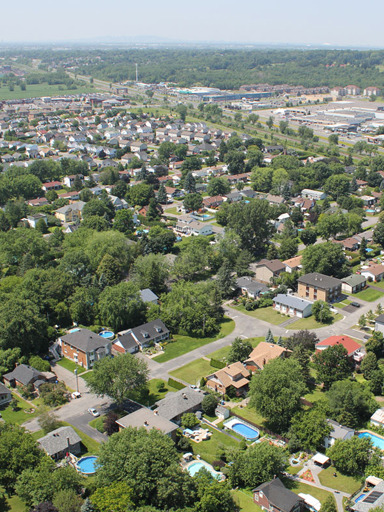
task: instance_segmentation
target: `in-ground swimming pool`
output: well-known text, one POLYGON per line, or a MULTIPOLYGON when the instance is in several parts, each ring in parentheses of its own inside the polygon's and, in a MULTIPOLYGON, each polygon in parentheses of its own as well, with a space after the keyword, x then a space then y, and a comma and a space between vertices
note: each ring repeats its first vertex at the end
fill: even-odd
POLYGON ((365 498, 366 494, 362 494, 355 499, 355 503, 359 502, 360 501, 365 498))
POLYGON ((87 456, 89 457, 84 457, 79 460, 76 465, 79 471, 84 474, 90 475, 95 473, 96 471, 96 464, 98 457, 94 456, 87 456))
POLYGON ((104 337, 102 338, 110 339, 114 337, 114 332, 106 330, 105 331, 101 331, 99 334, 99 336, 104 337))
POLYGON ((248 440, 256 440, 259 436, 259 432, 256 428, 249 424, 238 418, 232 418, 223 424, 225 427, 230 429, 239 434, 248 440))
POLYGON ((372 442, 373 446, 379 448, 380 450, 384 450, 384 438, 374 434, 368 431, 365 432, 362 432, 358 434, 359 439, 360 438, 370 438, 372 442))
POLYGON ((220 480, 223 478, 223 474, 216 471, 215 471, 211 465, 205 462, 200 461, 196 461, 188 465, 186 469, 191 476, 194 476, 203 468, 209 471, 213 478, 220 480))

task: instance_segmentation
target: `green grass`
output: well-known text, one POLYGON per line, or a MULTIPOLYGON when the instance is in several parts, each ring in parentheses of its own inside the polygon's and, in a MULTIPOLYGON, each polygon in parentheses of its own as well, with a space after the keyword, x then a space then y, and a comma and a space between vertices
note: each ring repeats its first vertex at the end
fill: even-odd
POLYGON ((382 281, 381 281, 373 283, 371 284, 374 285, 376 287, 384 289, 384 280, 382 281))
POLYGON ((251 495, 247 494, 241 489, 231 491, 233 497, 239 509, 244 512, 262 512, 261 508, 253 502, 253 499, 251 495))
POLYGON ((300 319, 288 325, 287 329, 299 330, 306 329, 310 330, 325 327, 334 323, 342 319, 344 317, 338 313, 333 315, 333 321, 329 324, 324 324, 316 321, 314 317, 312 316, 305 318, 300 319))
POLYGON ((372 302, 384 296, 384 291, 382 292, 379 290, 372 288, 369 287, 364 290, 361 291, 354 295, 355 298, 363 300, 370 302, 372 302))
MULTIPOLYGON (((1 512, 2 511, 4 510, 4 512, 9 510, 11 512, 25 512, 30 509, 28 508, 27 508, 25 504, 18 496, 15 495, 11 497, 5 500, 9 507, 10 508, 0 508, 1 512)), ((0 501, 0 507, 1 507, 2 503, 0 501)))
POLYGON ((199 384, 202 377, 205 377, 210 374, 216 370, 210 365, 210 362, 204 359, 200 358, 178 369, 169 373, 175 378, 180 379, 191 384, 199 384))
MULTIPOLYGON (((227 346, 220 349, 211 353, 209 353, 207 357, 219 360, 222 360, 226 358, 230 349, 230 346, 227 346)), ((265 340, 265 337, 256 337, 254 338, 246 338, 248 339, 246 340, 251 342, 253 348, 255 348, 260 342, 265 340)))
POLYGON ((235 309, 243 313, 258 319, 263 320, 273 325, 279 325, 288 319, 288 317, 282 315, 273 309, 272 305, 271 307, 257 309, 253 311, 247 311, 244 306, 240 305, 241 306, 231 306, 235 309))
POLYGON ((27 85, 25 91, 22 91, 19 86, 15 86, 14 91, 9 91, 9 87, 0 87, 0 100, 21 99, 26 98, 48 96, 60 96, 95 92, 97 86, 93 87, 87 86, 80 86, 76 89, 68 89, 63 85, 61 84, 62 90, 59 89, 59 85, 50 85, 46 82, 41 84, 35 84, 27 85))
POLYGON ((248 420, 262 427, 267 425, 266 424, 266 419, 253 408, 236 406, 237 407, 232 408, 232 412, 240 416, 246 420, 248 420))
POLYGON ((322 389, 318 387, 315 387, 314 390, 304 396, 305 399, 313 403, 314 403, 322 399, 326 398, 326 394, 320 390, 322 389))
POLYGON ((205 345, 229 335, 235 329, 235 322, 226 316, 221 325, 220 333, 212 337, 196 338, 180 335, 174 335, 174 339, 175 341, 166 345, 164 353, 154 358, 155 361, 161 363, 168 361, 205 345))
POLYGON ((342 309, 350 304, 351 304, 352 301, 348 299, 346 299, 340 302, 332 304, 337 308, 342 309))
POLYGON ((328 496, 333 495, 329 492, 310 485, 299 482, 286 478, 281 478, 285 486, 286 487, 296 494, 302 493, 309 494, 316 498, 322 503, 326 500, 328 496))
POLYGON ((61 360, 57 361, 56 365, 57 364, 73 373, 76 368, 77 368, 78 374, 80 374, 86 371, 86 369, 72 361, 64 357, 61 360))
POLYGON ((216 460, 218 460, 220 452, 223 448, 234 447, 238 447, 240 442, 232 438, 223 433, 211 428, 206 425, 202 425, 203 428, 208 428, 212 432, 212 436, 208 440, 197 443, 191 441, 192 448, 194 455, 200 455, 201 458, 211 464, 216 460))
POLYGON ((22 399, 15 394, 12 394, 13 398, 18 401, 18 409, 14 412, 9 405, 4 409, 0 409, 1 415, 5 422, 19 424, 23 423, 34 418, 43 412, 48 407, 38 407, 38 405, 35 406, 35 413, 27 413, 23 410, 29 410, 32 406, 27 402, 22 399))
POLYGON ((40 430, 36 431, 30 434, 32 435, 32 436, 36 441, 42 437, 44 437, 46 435, 43 430, 40 430))
POLYGON ((88 371, 82 374, 81 377, 86 382, 88 382, 88 379, 92 373, 92 370, 91 370, 89 371, 88 371))
POLYGON ((337 471, 333 466, 329 466, 329 467, 321 471, 318 476, 319 476, 320 482, 323 486, 329 487, 346 493, 351 494, 359 490, 362 484, 362 480, 360 479, 344 475, 337 471), (333 477, 334 473, 336 473, 338 477, 333 477))
POLYGON ((89 422, 89 425, 93 428, 97 430, 101 433, 103 433, 105 432, 104 425, 104 417, 106 416, 100 416, 96 418, 95 418, 89 422))
POLYGON ((168 208, 164 210, 164 215, 170 214, 177 215, 182 215, 182 213, 178 211, 177 212, 177 207, 171 207, 173 208, 168 208))
POLYGON ((178 390, 168 385, 168 383, 161 379, 151 379, 148 383, 148 388, 149 394, 145 397, 145 401, 141 402, 146 406, 150 406, 162 399, 166 396, 168 392, 172 391, 174 392, 178 390), (160 391, 157 387, 160 382, 163 386, 160 391))

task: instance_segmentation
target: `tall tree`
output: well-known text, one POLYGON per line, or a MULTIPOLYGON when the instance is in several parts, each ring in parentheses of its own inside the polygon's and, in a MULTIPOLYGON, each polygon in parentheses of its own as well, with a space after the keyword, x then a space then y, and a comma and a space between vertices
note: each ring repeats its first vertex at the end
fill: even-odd
POLYGON ((337 345, 331 346, 315 354, 313 360, 317 373, 317 377, 319 381, 324 383, 324 387, 327 389, 335 382, 347 378, 352 372, 352 365, 348 357, 348 353, 344 346, 339 344, 337 345))

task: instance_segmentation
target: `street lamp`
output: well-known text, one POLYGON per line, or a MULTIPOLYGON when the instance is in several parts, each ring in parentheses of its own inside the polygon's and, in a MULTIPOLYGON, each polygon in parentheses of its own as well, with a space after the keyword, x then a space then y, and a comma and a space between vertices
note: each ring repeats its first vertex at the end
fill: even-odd
POLYGON ((74 372, 76 379, 76 390, 77 394, 79 392, 78 383, 78 371, 77 366, 74 371, 74 372))

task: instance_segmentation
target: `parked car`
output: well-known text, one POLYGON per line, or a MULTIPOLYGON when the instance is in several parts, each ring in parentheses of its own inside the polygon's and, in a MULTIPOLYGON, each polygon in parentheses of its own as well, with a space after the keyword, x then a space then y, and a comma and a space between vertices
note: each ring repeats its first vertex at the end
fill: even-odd
POLYGON ((88 411, 92 416, 96 417, 100 416, 100 413, 94 408, 89 408, 88 411))
POLYGON ((361 306, 361 304, 357 302, 351 302, 351 303, 350 305, 356 308, 362 307, 361 306))
POLYGON ((81 397, 81 393, 76 391, 71 394, 72 399, 76 399, 81 397))

